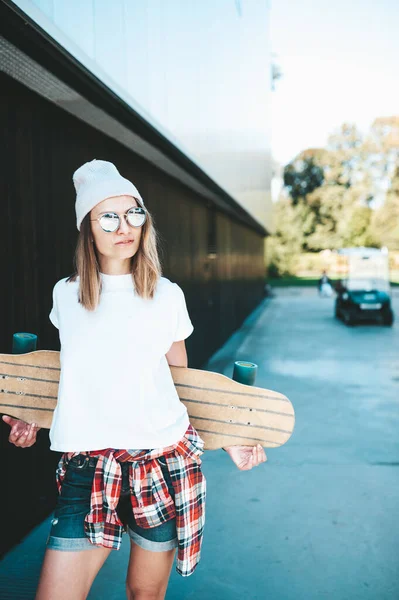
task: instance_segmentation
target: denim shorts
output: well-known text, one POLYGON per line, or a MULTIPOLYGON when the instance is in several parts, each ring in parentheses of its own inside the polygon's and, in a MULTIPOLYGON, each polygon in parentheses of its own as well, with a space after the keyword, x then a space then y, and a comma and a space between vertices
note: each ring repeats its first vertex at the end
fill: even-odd
MULTIPOLYGON (((65 476, 55 509, 50 531, 47 541, 47 548, 51 549, 69 551, 77 551, 89 549, 97 549, 98 547, 90 542, 84 531, 84 520, 90 509, 91 492, 97 457, 87 457, 80 453, 68 462, 65 476)), ((136 524, 131 505, 128 475, 129 463, 121 463, 122 473, 122 487, 120 499, 117 508, 117 512, 130 537, 136 544, 145 549, 158 552, 177 548, 176 519, 174 518, 156 527, 143 529, 136 524)), ((164 456, 158 459, 160 465, 171 496, 174 498, 174 490, 164 456)))

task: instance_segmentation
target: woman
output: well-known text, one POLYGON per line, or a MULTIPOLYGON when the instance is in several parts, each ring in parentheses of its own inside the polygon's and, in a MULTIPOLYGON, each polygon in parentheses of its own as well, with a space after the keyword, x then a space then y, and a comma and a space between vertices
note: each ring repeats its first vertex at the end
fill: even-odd
MULTIPOLYGON (((137 600, 164 598, 177 546, 177 571, 184 576, 190 575, 198 564, 205 518, 205 480, 200 467, 204 443, 189 422, 185 406, 179 401, 168 365, 188 367, 184 340, 193 332, 182 289, 162 276, 156 248, 156 235, 151 216, 135 186, 120 175, 113 163, 93 159, 79 168, 73 175, 76 192, 76 214, 79 233, 75 258, 76 272, 72 277, 60 280, 54 287, 50 320, 59 330, 61 346, 61 372, 57 405, 50 432, 51 449, 63 452, 57 471, 57 484, 60 492, 50 531, 37 594, 37 600, 86 598, 95 577, 112 549, 119 549, 123 529, 130 535, 131 548, 127 577, 127 597, 137 600)), ((234 446, 226 449, 239 469, 249 469, 267 460, 262 447, 234 446)), ((9 417, 2 417, 12 427, 9 440, 17 446, 28 447, 35 443, 38 427, 9 417)))

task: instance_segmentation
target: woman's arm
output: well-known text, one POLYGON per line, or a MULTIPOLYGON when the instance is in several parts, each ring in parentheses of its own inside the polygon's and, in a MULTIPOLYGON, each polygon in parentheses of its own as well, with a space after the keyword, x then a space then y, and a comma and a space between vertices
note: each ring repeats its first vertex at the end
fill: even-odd
POLYGON ((185 346, 185 341, 183 340, 179 341, 173 343, 169 350, 166 354, 167 361, 170 366, 188 367, 188 361, 187 354, 185 346))

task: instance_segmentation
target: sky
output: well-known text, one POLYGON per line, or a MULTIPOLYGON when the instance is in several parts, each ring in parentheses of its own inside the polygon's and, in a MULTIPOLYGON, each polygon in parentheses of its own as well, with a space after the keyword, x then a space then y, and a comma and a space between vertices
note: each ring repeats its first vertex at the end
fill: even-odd
POLYGON ((276 82, 276 88, 272 95, 272 149, 275 160, 285 165, 301 150, 311 147, 325 146, 329 134, 345 122, 355 123, 365 132, 376 117, 399 115, 399 0, 271 0, 271 19, 270 26, 271 48, 283 73, 283 78, 276 82))

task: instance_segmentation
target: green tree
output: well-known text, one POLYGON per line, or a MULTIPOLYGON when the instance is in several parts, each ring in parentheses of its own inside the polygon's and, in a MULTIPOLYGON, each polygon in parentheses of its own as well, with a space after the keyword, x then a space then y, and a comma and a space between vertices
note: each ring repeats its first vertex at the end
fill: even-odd
POLYGON ((317 164, 315 162, 313 158, 303 158, 299 157, 285 167, 284 172, 284 184, 290 195, 294 204, 295 205, 308 194, 323 184, 324 178, 323 169, 317 164))
POLYGON ((302 222, 297 207, 293 205, 291 199, 282 198, 273 205, 273 215, 274 235, 268 238, 267 247, 267 251, 269 267, 269 275, 273 277, 286 275, 294 273, 296 264, 297 257, 302 250, 303 242, 302 222))
POLYGON ((367 136, 363 136, 356 126, 345 123, 330 137, 326 148, 310 148, 303 151, 284 168, 284 185, 289 197, 281 200, 275 205, 276 232, 269 244, 272 267, 280 274, 293 272, 297 254, 303 251, 319 251, 326 248, 335 249, 346 246, 385 246, 399 251, 399 117, 388 117, 375 120, 367 136))
POLYGON ((346 187, 335 184, 331 184, 320 187, 307 197, 307 203, 313 212, 314 216, 314 228, 305 239, 304 249, 308 251, 319 251, 326 248, 333 249, 340 247, 341 243, 339 231, 339 225, 344 211, 346 187))
POLYGON ((340 246, 344 247, 359 246, 373 247, 373 246, 377 245, 370 227, 373 212, 371 208, 367 206, 362 206, 358 204, 354 204, 347 211, 346 219, 343 220, 340 229, 340 246))
POLYGON ((392 250, 399 250, 399 166, 397 166, 395 172, 392 182, 384 203, 380 208, 375 211, 371 223, 371 230, 375 240, 379 246, 385 246, 392 250))

